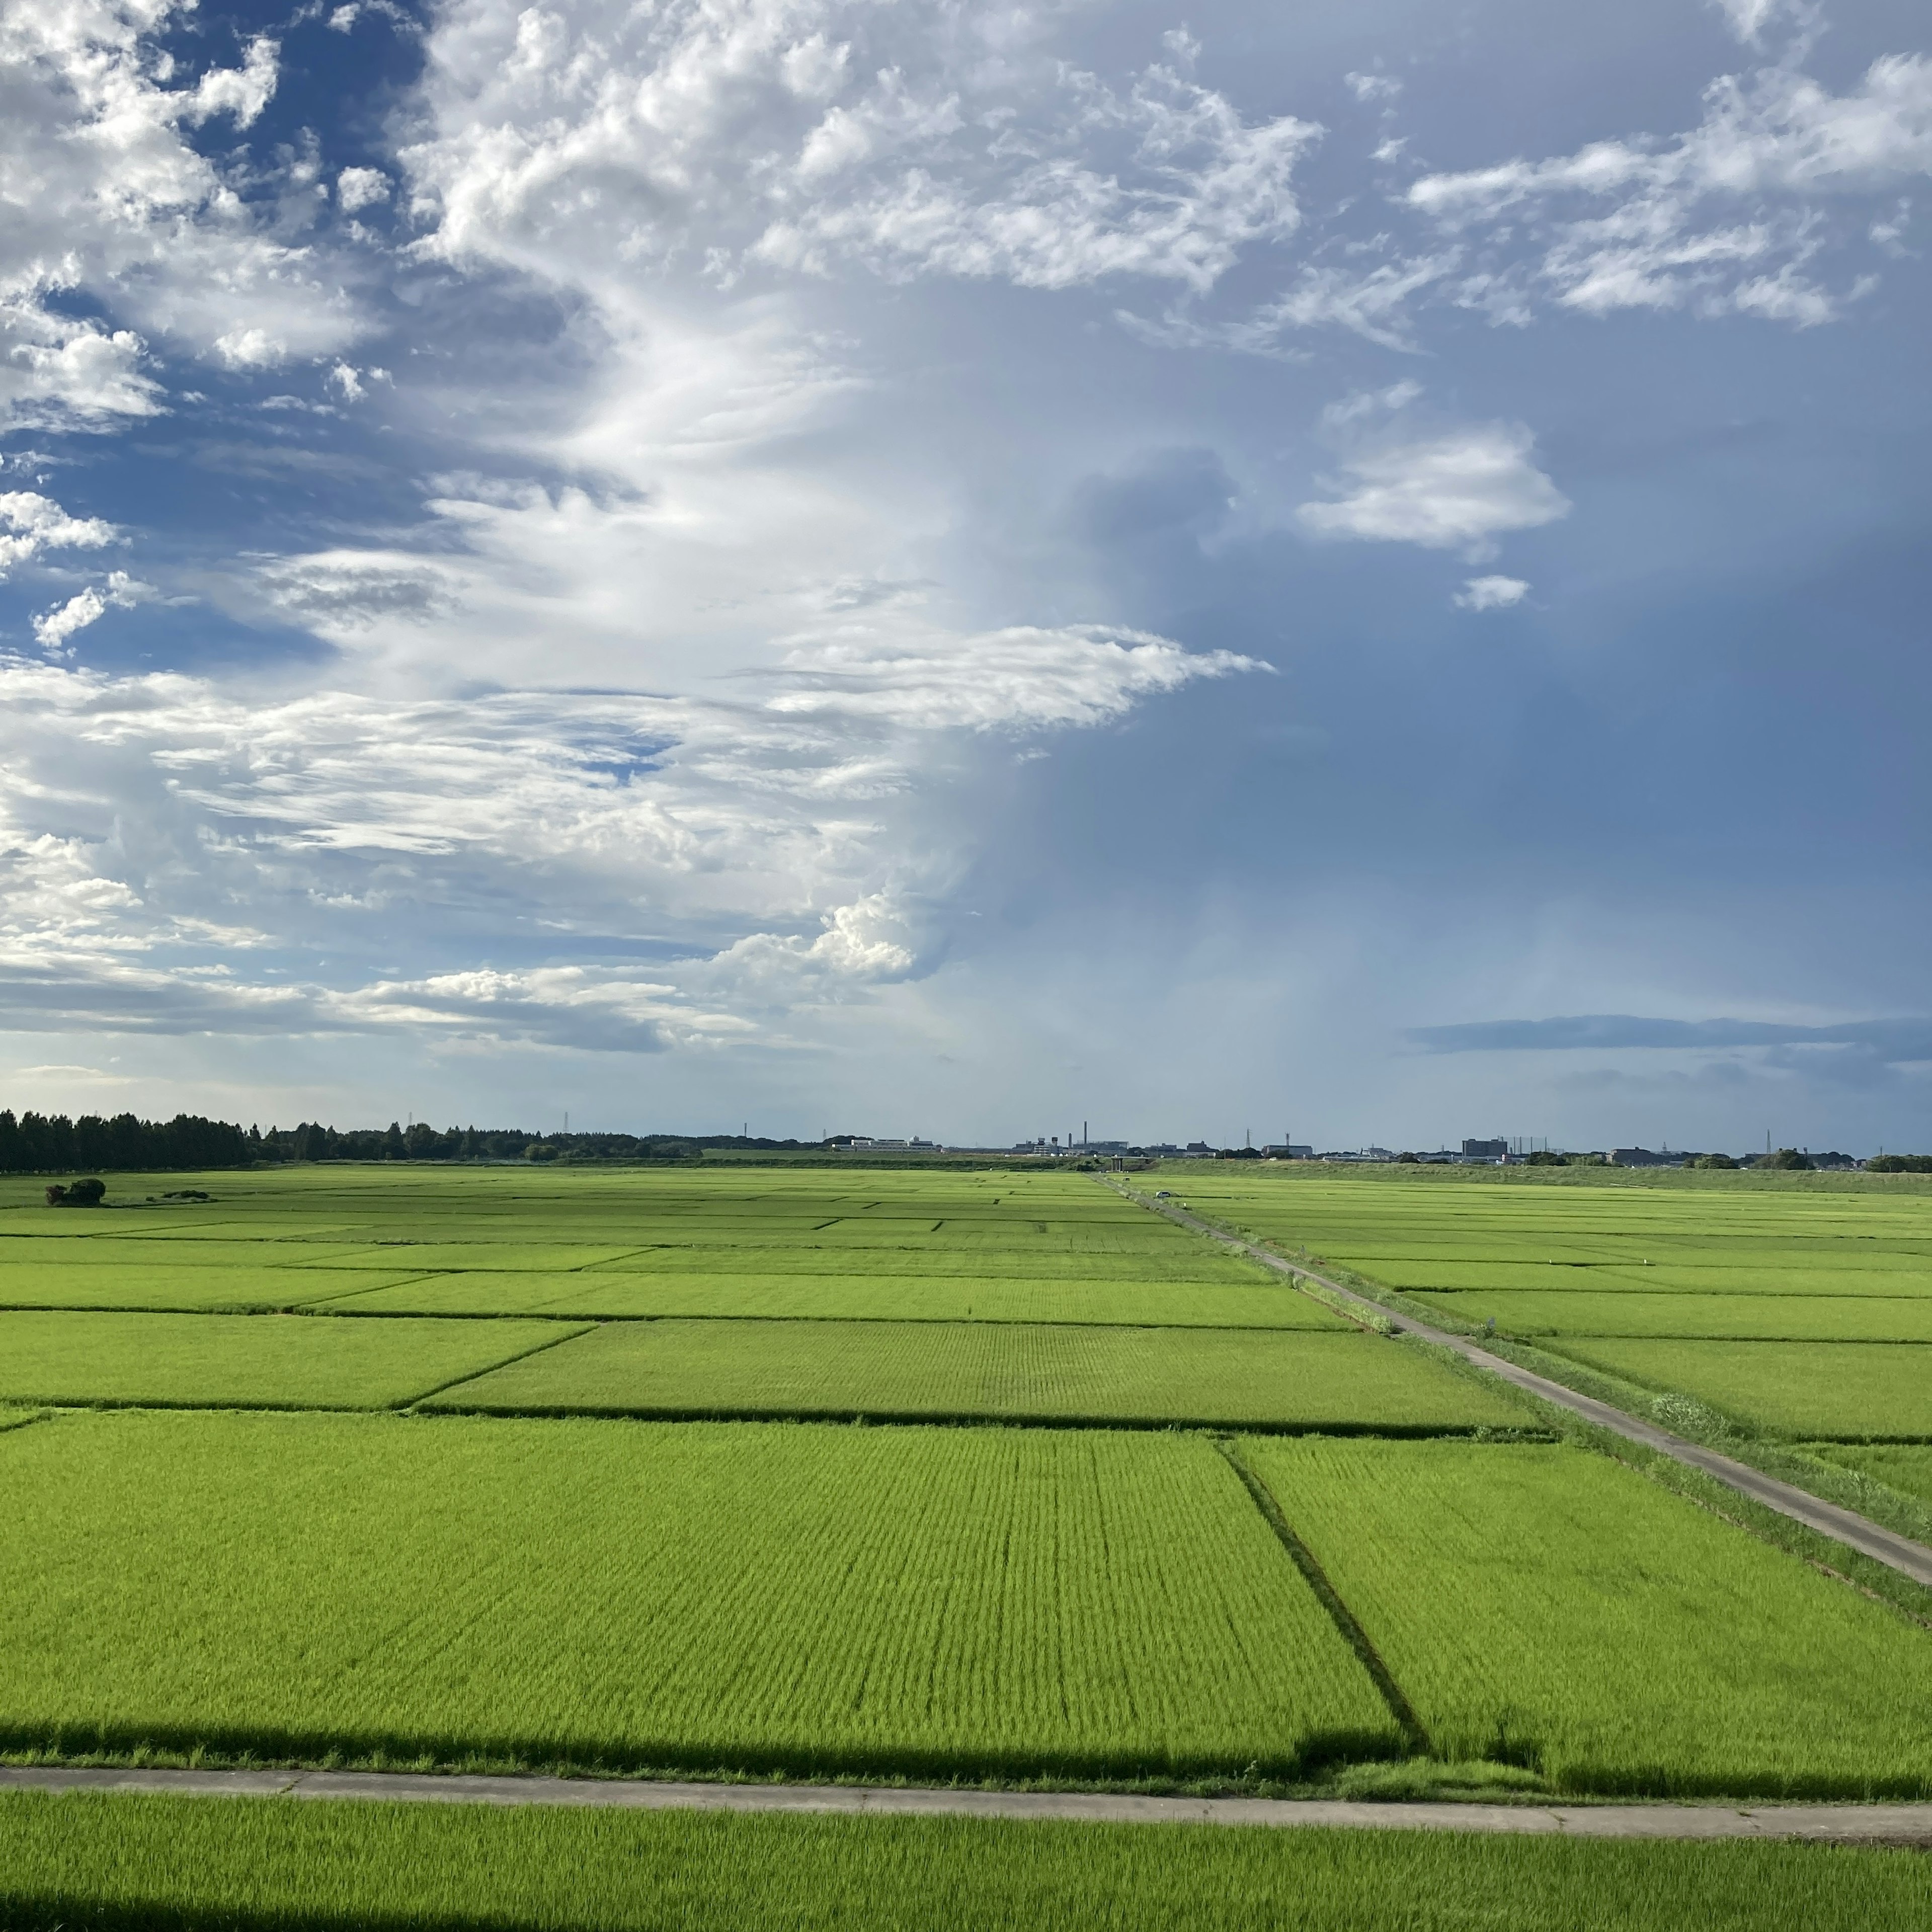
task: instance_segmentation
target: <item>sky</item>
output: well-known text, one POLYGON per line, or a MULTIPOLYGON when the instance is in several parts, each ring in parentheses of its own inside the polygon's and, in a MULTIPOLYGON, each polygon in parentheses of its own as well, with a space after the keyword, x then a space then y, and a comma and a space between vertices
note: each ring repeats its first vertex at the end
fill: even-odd
POLYGON ((1932 1148, 1928 250, 1932 244, 1932 33, 1903 1, 1648 0, 1594 10, 1503 0, 1363 0, 1348 8, 910 0, 356 0, 304 6, 10 0, 0 26, 0 1101, 49 1110, 645 1130, 908 1135, 997 1144, 1044 1134, 1418 1148, 1503 1133, 1576 1146, 1932 1148))

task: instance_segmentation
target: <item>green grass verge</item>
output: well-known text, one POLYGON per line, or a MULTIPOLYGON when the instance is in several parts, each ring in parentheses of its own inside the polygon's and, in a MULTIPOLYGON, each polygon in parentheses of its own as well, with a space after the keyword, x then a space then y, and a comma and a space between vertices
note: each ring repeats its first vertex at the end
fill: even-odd
POLYGON ((0 1794, 0 1921, 16 1932, 145 1928, 146 1932, 654 1932, 674 1925, 689 1932, 896 1932, 942 1925, 967 1932, 1050 1926, 1087 1932, 1198 1932, 1273 1925, 1313 1932, 1856 1932, 1923 1924, 1932 1916, 1932 1861, 1912 1853, 1761 1843, 1611 1842, 1405 1832, 1298 1831, 934 1819, 795 1817, 409 1804, 0 1794))
POLYGON ((400 1405, 583 1330, 578 1324, 510 1321, 454 1322, 412 1319, 355 1324, 294 1316, 12 1312, 0 1313, 0 1400, 38 1403, 141 1406, 375 1408, 400 1405))
POLYGON ((122 1412, 66 1414, 0 1437, 0 1519, 34 1561, 0 1570, 0 1626, 8 1633, 0 1748, 55 1753, 212 1750, 316 1762, 324 1758, 916 1776, 1292 1776, 1322 1761, 1396 1755, 1400 1736, 1369 1678, 1211 1443, 1177 1434, 122 1412))
MULTIPOLYGON (((1854 1472, 1889 1488, 1932 1504, 1932 1446, 1897 1444, 1855 1445, 1820 1443, 1805 1445, 1810 1453, 1825 1462, 1854 1472)), ((1932 1513, 1928 1513, 1928 1528, 1932 1528, 1932 1513)))
POLYGON ((964 1323, 654 1322, 611 1323, 569 1342, 447 1390, 430 1406, 508 1414, 806 1416, 1200 1424, 1416 1432, 1522 1425, 1523 1410, 1492 1388, 1451 1374, 1416 1350, 1354 1328, 1335 1318, 1334 1334, 964 1323))
POLYGON ((1570 1448, 1280 1440, 1249 1439, 1243 1452, 1407 1696, 1437 1758, 1495 1758, 1534 1766, 1558 1789, 1581 1792, 1814 1796, 1932 1796, 1932 1659, 1923 1630, 1599 1458, 1570 1448))

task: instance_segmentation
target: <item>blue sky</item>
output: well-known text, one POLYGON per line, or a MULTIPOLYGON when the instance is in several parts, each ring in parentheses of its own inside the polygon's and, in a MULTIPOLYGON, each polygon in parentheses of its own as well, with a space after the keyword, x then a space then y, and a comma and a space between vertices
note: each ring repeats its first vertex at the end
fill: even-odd
POLYGON ((1932 58, 1918 8, 1654 0, 1599 13, 1507 3, 1288 9, 737 0, 179 8, 159 0, 15 0, 0 28, 1 1074, 13 1105, 296 1118, 920 1133, 999 1141, 1049 1132, 1420 1145, 1499 1132, 1579 1144, 1928 1146, 1926 262, 1932 58))

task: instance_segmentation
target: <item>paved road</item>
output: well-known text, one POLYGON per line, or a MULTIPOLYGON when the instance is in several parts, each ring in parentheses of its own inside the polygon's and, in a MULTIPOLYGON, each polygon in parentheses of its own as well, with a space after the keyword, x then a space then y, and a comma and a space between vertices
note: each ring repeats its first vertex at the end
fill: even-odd
MULTIPOLYGON (((1430 1342, 1454 1350, 1479 1367, 1610 1431, 1702 1472, 1754 1500, 1932 1588, 1932 1549, 1745 1465, 1492 1354, 1467 1337, 1427 1326, 1404 1315, 1399 1318, 1402 1329, 1430 1342)), ((1365 1316, 1391 1319, 1390 1311, 1321 1274, 1214 1226, 1184 1208, 1168 1202, 1152 1202, 1132 1190, 1121 1189, 1128 1197, 1286 1276, 1313 1282, 1365 1316)))
POLYGON ((0 1790, 98 1791, 212 1796, 406 1801, 777 1813, 967 1816, 1257 1826, 1437 1830, 1612 1838, 1773 1838, 1932 1846, 1932 1804, 1732 1806, 1682 1804, 1610 1804, 1592 1806, 1208 1798, 896 1787, 758 1784, 356 1772, 0 1767, 0 1790))

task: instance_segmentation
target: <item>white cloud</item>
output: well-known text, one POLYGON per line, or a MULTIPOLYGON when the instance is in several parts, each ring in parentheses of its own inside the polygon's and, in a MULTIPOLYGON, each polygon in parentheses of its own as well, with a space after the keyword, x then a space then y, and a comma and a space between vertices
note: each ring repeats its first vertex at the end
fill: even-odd
POLYGON ((911 729, 1036 730, 1094 725, 1121 714, 1143 697, 1169 692, 1198 678, 1263 669, 1257 662, 1226 652, 1191 652, 1166 639, 1142 633, 1081 627, 1018 627, 968 638, 902 625, 886 632, 856 626, 818 636, 788 653, 782 690, 769 700, 772 710, 792 716, 835 714, 880 719, 911 729))
POLYGON ((389 200, 392 185, 387 176, 380 170, 369 167, 352 166, 342 170, 337 179, 337 198, 344 211, 352 214, 389 200))
POLYGON ((110 608, 130 609, 152 591, 153 586, 140 582, 125 572, 116 571, 100 585, 86 588, 62 604, 33 619, 34 632, 44 649, 57 653, 74 634, 97 622, 110 608))
POLYGON ((16 0, 0 14, 0 174, 9 184, 0 214, 0 394, 16 420, 100 427, 114 418, 152 414, 161 406, 155 381, 142 368, 146 341, 166 336, 198 353, 258 364, 264 344, 302 356, 328 352, 346 344, 360 326, 347 296, 290 223, 298 196, 258 212, 250 199, 262 186, 243 170, 201 153, 182 131, 220 119, 241 130, 256 122, 278 85, 276 44, 258 37, 236 67, 210 66, 190 86, 170 86, 178 66, 156 43, 189 9, 166 0, 16 0), (77 320, 48 305, 50 293, 85 290, 113 320, 77 320))
POLYGON ((721 278, 746 262, 818 274, 850 260, 892 277, 950 274, 1057 289, 1120 274, 1210 286, 1249 243, 1288 235, 1298 223, 1292 171, 1319 129, 1286 117, 1255 122, 1174 65, 1150 66, 1123 88, 1030 48, 1031 26, 1014 34, 975 9, 938 24, 929 5, 892 12, 847 0, 680 0, 644 14, 604 0, 563 14, 467 1, 444 12, 430 40, 431 134, 404 155, 418 209, 436 220, 434 248, 448 257, 493 256, 592 284, 616 264, 710 259, 721 278), (960 43, 999 33, 1007 42, 997 60, 956 57, 960 43))
POLYGON ((1742 42, 1756 44, 1766 26, 1781 16, 1789 16, 1795 24, 1808 27, 1816 24, 1820 10, 1808 0, 1712 0, 1724 16, 1735 37, 1742 42))
POLYGON ((1352 72, 1346 73, 1342 80, 1358 100, 1366 103, 1381 100, 1392 100, 1401 92, 1402 83, 1398 80, 1383 74, 1352 72))
POLYGON ((35 269, 9 282, 0 278, 0 423, 14 426, 100 430, 114 426, 118 419, 151 416, 160 410, 160 386, 140 369, 146 345, 132 330, 104 328, 94 322, 58 314, 45 306, 44 297, 61 280, 35 269))
POLYGON ((931 824, 920 794, 958 780, 987 730, 1035 733, 1114 718, 1142 697, 1240 666, 1226 654, 1192 657, 1165 640, 1048 632, 939 641, 843 628, 820 646, 796 640, 787 670, 729 700, 529 690, 412 700, 320 689, 293 696, 227 691, 184 676, 122 678, 16 660, 0 664, 0 982, 16 1024, 238 1031, 386 1031, 634 1050, 782 1038, 783 1015, 800 1006, 848 1000, 922 969, 926 928, 912 910, 957 875, 972 830, 931 824), (494 908, 494 933, 568 939, 572 960, 348 975, 340 984, 290 986, 248 959, 304 947, 347 956, 407 948, 418 926, 444 951, 475 904, 494 908), (646 934, 659 956, 648 971, 586 956, 646 934))
POLYGON ((32 491, 0 492, 0 580, 13 568, 32 560, 44 549, 78 548, 98 548, 116 541, 121 534, 114 525, 99 518, 74 518, 56 501, 32 491))
MULTIPOLYGON (((1706 116, 1698 128, 1669 141, 1598 141, 1567 156, 1424 177, 1407 190, 1408 205, 1454 231, 1489 225, 1507 243, 1511 224, 1526 220, 1540 248, 1540 259, 1524 264, 1523 275, 1564 306, 1597 314, 1623 308, 1688 308, 1700 315, 1756 313, 1807 326, 1835 316, 1846 300, 1800 272, 1830 238, 1821 204, 1833 197, 1869 194, 1932 171, 1932 62, 1919 56, 1888 56, 1873 62, 1855 90, 1836 96, 1791 65, 1718 79, 1706 91, 1706 116)), ((1462 296, 1473 307, 1491 305, 1499 284, 1493 270, 1474 277, 1462 296)))
POLYGON ((1527 581, 1498 574, 1470 578, 1452 600, 1458 608, 1478 613, 1511 608, 1521 602, 1531 587, 1527 581))
POLYGON ((1522 425, 1494 422, 1454 430, 1438 435, 1364 449, 1346 459, 1341 476, 1326 482, 1334 498, 1302 504, 1296 514, 1309 529, 1324 536, 1412 543, 1433 548, 1460 548, 1473 560, 1493 554, 1496 534, 1546 524, 1567 514, 1571 506, 1548 477, 1530 460, 1534 439, 1522 425))

